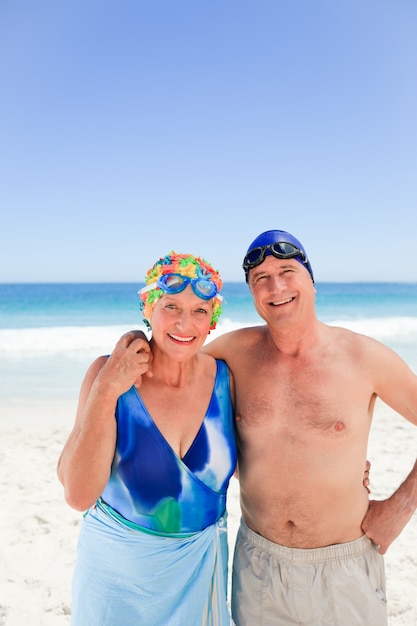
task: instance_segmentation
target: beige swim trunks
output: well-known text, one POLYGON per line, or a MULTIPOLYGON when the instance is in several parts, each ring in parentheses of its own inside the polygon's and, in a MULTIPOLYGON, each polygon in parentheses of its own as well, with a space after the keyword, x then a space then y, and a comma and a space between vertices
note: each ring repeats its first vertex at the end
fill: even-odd
POLYGON ((236 541, 232 580, 232 616, 237 626, 387 626, 387 609, 385 593, 385 571, 383 558, 369 539, 365 536, 351 542, 314 549, 292 549, 269 541, 251 530, 242 519, 236 541))

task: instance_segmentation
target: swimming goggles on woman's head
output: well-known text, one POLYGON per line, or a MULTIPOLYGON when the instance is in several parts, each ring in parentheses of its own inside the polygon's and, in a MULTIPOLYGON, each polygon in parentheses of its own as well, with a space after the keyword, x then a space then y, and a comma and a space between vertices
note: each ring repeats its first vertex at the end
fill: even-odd
POLYGON ((305 265, 309 265, 308 261, 303 251, 292 244, 287 242, 277 242, 275 243, 254 248, 248 251, 244 259, 242 266, 245 271, 247 271, 259 265, 263 262, 268 251, 275 257, 281 259, 288 259, 296 257, 300 257, 305 265))
POLYGON ((190 283, 193 291, 196 295, 204 300, 209 300, 216 297, 220 300, 224 298, 219 294, 216 284, 207 278, 199 278, 201 277, 192 278, 175 273, 170 273, 159 277, 157 282, 153 282, 147 285, 139 291, 139 294, 147 292, 158 287, 168 294, 176 294, 184 291, 190 283))

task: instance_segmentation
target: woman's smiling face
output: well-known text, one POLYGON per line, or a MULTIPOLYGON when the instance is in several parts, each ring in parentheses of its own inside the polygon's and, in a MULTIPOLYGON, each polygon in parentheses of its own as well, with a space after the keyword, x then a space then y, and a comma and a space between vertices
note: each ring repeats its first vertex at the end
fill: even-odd
POLYGON ((213 300, 204 300, 195 295, 190 285, 185 290, 177 294, 163 294, 155 304, 150 320, 152 329, 152 341, 163 351, 173 355, 173 348, 176 355, 186 359, 191 357, 198 352, 203 345, 209 333, 213 306, 213 300))

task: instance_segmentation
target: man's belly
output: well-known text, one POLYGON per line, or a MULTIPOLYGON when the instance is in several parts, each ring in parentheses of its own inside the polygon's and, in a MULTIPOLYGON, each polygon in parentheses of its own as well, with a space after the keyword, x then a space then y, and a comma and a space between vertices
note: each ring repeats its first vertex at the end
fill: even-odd
POLYGON ((362 535, 361 524, 368 507, 368 493, 363 486, 340 485, 335 487, 333 482, 313 485, 307 481, 305 486, 283 484, 279 481, 268 481, 256 487, 251 480, 247 482, 240 475, 240 494, 243 519, 250 528, 267 539, 285 546, 299 548, 314 548, 356 540, 362 535))

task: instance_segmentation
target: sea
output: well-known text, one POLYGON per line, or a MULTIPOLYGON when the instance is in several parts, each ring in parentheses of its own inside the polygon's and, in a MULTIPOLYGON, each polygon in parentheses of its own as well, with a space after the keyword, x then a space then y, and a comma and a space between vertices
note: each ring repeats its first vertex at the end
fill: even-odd
MULTIPOLYGON (((119 336, 131 329, 144 329, 137 292, 143 285, 130 283, 34 283, 20 284, 0 284, 0 403, 34 400, 70 399, 75 401, 86 369, 96 356, 110 353, 119 336)), ((318 318, 325 323, 344 327, 374 337, 398 352, 417 374, 417 283, 362 283, 317 283, 316 309, 318 318)), ((211 333, 208 340, 230 330, 250 325, 264 324, 255 310, 247 285, 242 282, 228 282, 223 287, 223 312, 216 330, 211 333)))

